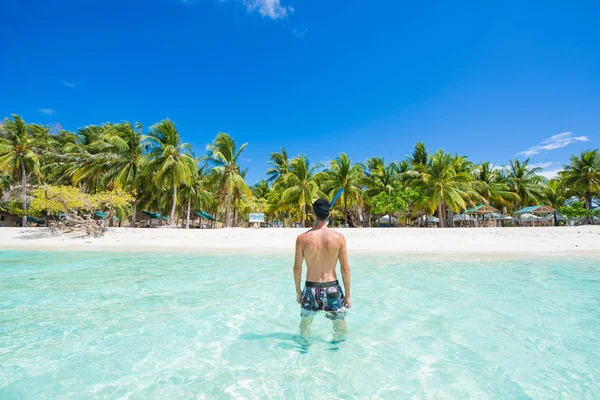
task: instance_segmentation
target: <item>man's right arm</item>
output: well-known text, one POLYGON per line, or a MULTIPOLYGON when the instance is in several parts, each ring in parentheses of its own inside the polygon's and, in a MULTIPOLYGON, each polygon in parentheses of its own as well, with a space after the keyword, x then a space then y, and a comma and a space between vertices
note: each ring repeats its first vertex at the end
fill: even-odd
POLYGON ((295 257, 293 269, 293 272, 296 290, 297 302, 300 303, 302 295, 301 286, 301 280, 303 259, 303 255, 302 242, 299 236, 296 241, 295 253, 295 257))
POLYGON ((349 308, 352 306, 351 297, 350 287, 351 279, 350 269, 348 259, 346 243, 345 237, 342 236, 342 244, 340 250, 339 257, 341 269, 341 273, 345 291, 346 296, 344 300, 344 307, 349 308))

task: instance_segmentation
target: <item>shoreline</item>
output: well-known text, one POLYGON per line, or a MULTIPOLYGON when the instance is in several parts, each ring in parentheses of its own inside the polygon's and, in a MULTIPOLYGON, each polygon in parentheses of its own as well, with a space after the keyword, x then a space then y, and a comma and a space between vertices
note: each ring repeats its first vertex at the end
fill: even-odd
MULTIPOLYGON (((355 228, 335 229, 346 236, 350 255, 391 255, 400 254, 416 258, 458 258, 467 256, 471 258, 526 258, 579 256, 586 257, 600 257, 600 226, 581 226, 577 227, 469 228, 355 228)), ((211 230, 164 228, 111 228, 103 237, 80 237, 69 235, 53 235, 48 228, 0 228, 0 250, 33 251, 62 251, 77 252, 81 251, 142 252, 162 253, 179 252, 216 255, 225 254, 293 254, 295 237, 307 229, 285 228, 265 228, 261 229, 233 228, 211 230)))

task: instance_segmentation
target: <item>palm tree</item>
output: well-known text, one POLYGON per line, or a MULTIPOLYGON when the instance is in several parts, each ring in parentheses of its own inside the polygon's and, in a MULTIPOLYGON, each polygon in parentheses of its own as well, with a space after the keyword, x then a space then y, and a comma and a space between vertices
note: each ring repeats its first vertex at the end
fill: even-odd
POLYGON ((40 164, 38 156, 34 150, 35 146, 34 133, 47 128, 37 125, 28 125, 17 115, 12 114, 13 120, 6 118, 4 122, 2 137, 0 137, 0 171, 3 171, 13 176, 15 180, 21 179, 21 193, 22 207, 24 211, 22 218, 22 226, 25 227, 27 223, 27 218, 26 214, 27 206, 27 181, 29 173, 40 177, 40 164))
POLYGON ((580 155, 571 155, 571 164, 564 166, 564 171, 560 172, 560 176, 563 184, 574 192, 584 197, 589 210, 593 208, 592 202, 594 194, 600 194, 600 153, 596 150, 589 150, 587 151, 582 151, 580 155))
POLYGON ((345 153, 341 153, 337 158, 331 161, 330 168, 325 172, 325 176, 323 184, 324 191, 329 193, 331 199, 339 190, 344 189, 344 191, 340 197, 340 202, 343 204, 345 224, 348 224, 348 201, 355 202, 359 202, 362 197, 362 192, 360 184, 361 174, 363 167, 361 164, 352 164, 351 159, 345 153))
POLYGON ((384 159, 380 157, 373 157, 375 158, 368 159, 363 167, 363 172, 364 176, 361 180, 362 185, 366 188, 365 195, 369 197, 374 197, 383 192, 390 194, 398 183, 399 179, 398 172, 399 172, 398 163, 393 162, 389 164, 385 163, 384 159))
POLYGON ((479 196, 470 186, 470 177, 467 171, 457 171, 455 161, 450 154, 439 149, 429 160, 424 170, 416 175, 412 180, 416 187, 420 188, 429 199, 428 210, 431 214, 437 208, 440 227, 444 227, 445 207, 449 207, 453 212, 458 212, 467 208, 467 202, 472 198, 478 198, 479 196))
POLYGON ((147 165, 147 173, 152 174, 152 182, 162 184, 172 188, 172 202, 169 220, 170 225, 174 224, 175 213, 177 202, 177 195, 178 187, 182 184, 190 185, 196 166, 196 161, 192 153, 191 146, 187 143, 181 143, 180 136, 175 126, 171 120, 165 119, 150 128, 149 136, 145 139, 149 147, 149 152, 141 158, 141 162, 147 165))
POLYGON ((296 207, 301 219, 301 224, 304 228, 308 215, 308 208, 314 201, 320 197, 326 197, 319 187, 318 182, 317 170, 323 166, 319 164, 312 166, 306 156, 299 155, 298 157, 291 160, 289 172, 284 176, 283 184, 285 188, 280 199, 283 204, 296 207))
MULTIPOLYGON (((109 160, 109 167, 107 177, 114 185, 118 189, 123 189, 133 193, 137 193, 141 187, 143 167, 142 158, 145 147, 144 142, 145 138, 142 133, 142 125, 138 123, 134 126, 128 122, 118 124, 110 125, 103 135, 102 140, 111 146, 106 149, 106 153, 112 155, 109 160)), ((132 205, 131 227, 135 227, 135 222, 137 210, 137 198, 132 205)))
POLYGON ((205 168, 197 168, 194 172, 189 185, 184 185, 179 192, 180 202, 187 204, 186 209, 186 218, 185 229, 189 229, 191 212, 192 208, 197 209, 202 209, 211 202, 212 196, 207 186, 206 181, 207 173, 205 168))
POLYGON ((413 169, 418 170, 424 170, 428 163, 429 159, 429 153, 425 146, 424 142, 417 142, 411 155, 409 158, 410 163, 413 169))
POLYGON ((267 182, 272 183, 277 182, 282 179, 289 170, 290 166, 290 161, 286 150, 282 147, 280 153, 276 152, 271 153, 270 157, 268 162, 272 167, 267 170, 267 182))
POLYGON ((510 164, 508 168, 504 168, 503 176, 510 190, 519 196, 520 207, 534 205, 542 203, 544 198, 543 189, 543 177, 538 174, 543 170, 537 167, 533 168, 529 167, 530 158, 523 161, 516 160, 510 160, 510 164))
POLYGON ((222 132, 217 134, 215 140, 207 148, 207 154, 204 158, 212 168, 213 174, 215 177, 221 194, 226 196, 226 226, 230 228, 232 224, 231 217, 231 209, 233 193, 236 188, 246 195, 251 196, 250 189, 242 177, 238 161, 243 151, 247 145, 247 143, 242 144, 238 149, 234 140, 227 134, 222 132))
MULTIPOLYGON (((544 188, 544 195, 548 205, 556 209, 560 209, 564 204, 566 200, 565 190, 561 182, 557 179, 553 179, 548 181, 544 188)), ((559 226, 557 217, 557 213, 555 210, 554 215, 554 225, 559 226)))
POLYGON ((512 202, 518 201, 519 197, 516 193, 512 192, 496 168, 488 162, 483 162, 475 167, 473 171, 473 187, 481 196, 485 201, 493 205, 508 206, 512 202))

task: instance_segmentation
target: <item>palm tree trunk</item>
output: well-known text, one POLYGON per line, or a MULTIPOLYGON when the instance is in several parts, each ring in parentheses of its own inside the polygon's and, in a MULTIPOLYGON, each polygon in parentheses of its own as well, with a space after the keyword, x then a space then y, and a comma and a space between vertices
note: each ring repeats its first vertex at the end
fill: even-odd
POLYGON ((454 215, 452 209, 449 209, 449 217, 448 219, 449 227, 454 227, 454 223, 453 218, 454 215))
POLYGON ((233 227, 236 227, 237 222, 237 204, 238 202, 236 201, 233 208, 233 219, 232 223, 233 227))
POLYGON ((173 225, 174 223, 175 212, 176 208, 177 196, 177 186, 178 185, 174 184, 173 191, 173 198, 171 210, 170 214, 169 225, 173 225))
POLYGON ((444 223, 442 211, 442 205, 441 201, 438 205, 438 216, 439 220, 438 227, 442 228, 444 227, 444 223))
POLYGON ((26 213, 27 207, 27 198, 26 200, 27 192, 27 178, 25 164, 23 159, 21 158, 22 181, 21 183, 22 187, 22 191, 21 195, 22 199, 22 207, 24 211, 24 215, 22 217, 22 226, 25 227, 27 226, 27 217, 26 213))
POLYGON ((557 213, 555 210, 553 214, 554 218, 554 226, 559 226, 559 224, 557 218, 557 213))
POLYGON ((303 209, 305 210, 301 210, 301 227, 305 228, 305 211, 307 210, 303 209))
POLYGON ((227 201, 226 220, 226 227, 231 227, 231 206, 232 202, 231 195, 229 192, 227 195, 227 201))
POLYGON ((187 218, 186 222, 185 229, 189 229, 190 219, 191 203, 191 199, 188 200, 187 211, 187 218))
POLYGON ((345 224, 348 225, 348 217, 347 200, 345 194, 344 197, 344 210, 345 224))
POLYGON ((133 204, 132 208, 132 212, 131 227, 135 228, 135 224, 137 209, 137 201, 134 201, 133 204))

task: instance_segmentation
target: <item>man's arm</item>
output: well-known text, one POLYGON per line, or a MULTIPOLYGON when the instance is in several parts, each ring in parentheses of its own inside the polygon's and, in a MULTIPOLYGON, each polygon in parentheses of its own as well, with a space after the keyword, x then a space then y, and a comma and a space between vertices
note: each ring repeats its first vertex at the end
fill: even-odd
POLYGON ((344 300, 344 307, 349 308, 352 306, 351 297, 350 287, 351 281, 351 276, 349 264, 348 259, 346 243, 345 237, 342 236, 342 245, 340 249, 339 257, 341 269, 341 273, 345 291, 346 296, 344 300))
POLYGON ((297 297, 297 302, 300 303, 302 297, 301 284, 301 280, 303 259, 303 255, 302 242, 299 236, 296 241, 295 252, 295 258, 294 262, 293 271, 297 297))

